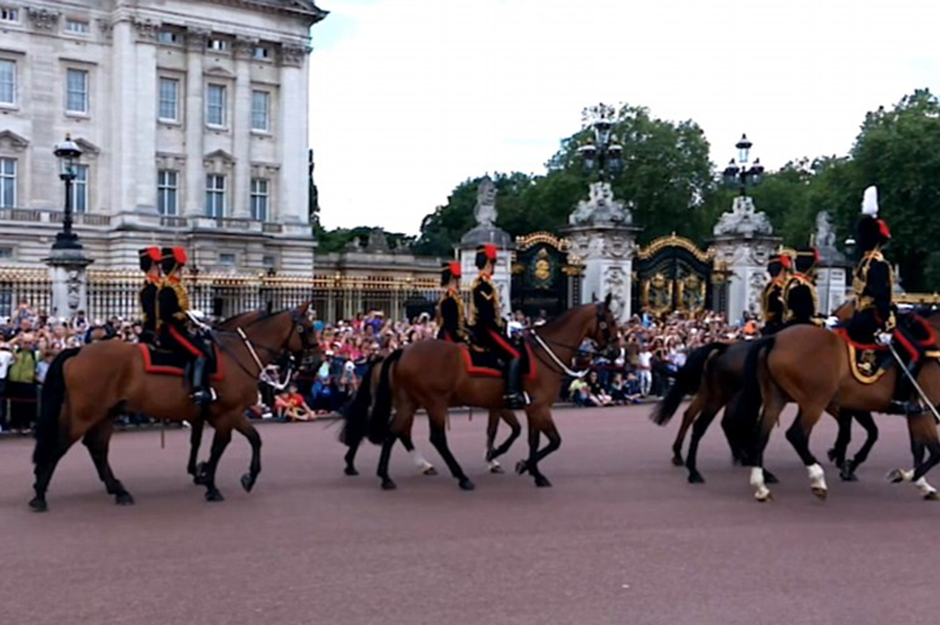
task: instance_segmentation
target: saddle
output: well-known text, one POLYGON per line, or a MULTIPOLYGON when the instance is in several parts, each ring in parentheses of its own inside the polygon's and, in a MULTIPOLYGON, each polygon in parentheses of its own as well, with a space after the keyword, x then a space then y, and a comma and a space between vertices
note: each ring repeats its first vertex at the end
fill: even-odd
MULTIPOLYGON (((150 345, 140 344, 139 346, 143 358, 144 370, 148 374, 184 377, 190 361, 180 356, 175 352, 154 347, 150 345)), ((213 344, 214 358, 208 365, 211 382, 220 382, 224 376, 224 368, 218 346, 213 344)))
MULTIPOLYGON (((472 377, 486 377, 503 378, 501 360, 494 354, 488 351, 479 351, 463 344, 459 346, 463 354, 467 373, 472 377)), ((536 363, 531 346, 526 340, 522 358, 522 371, 525 381, 531 382, 535 380, 537 371, 536 363)))
MULTIPOLYGON (((853 376, 859 383, 868 385, 878 382, 891 366, 897 365, 888 345, 866 343, 855 340, 849 334, 847 328, 838 327, 833 330, 846 343, 850 365, 853 376)), ((928 358, 940 358, 940 351, 938 347, 935 333, 922 317, 912 313, 899 316, 898 325, 894 330, 892 344, 899 355, 908 362, 919 359, 922 355, 928 358)))

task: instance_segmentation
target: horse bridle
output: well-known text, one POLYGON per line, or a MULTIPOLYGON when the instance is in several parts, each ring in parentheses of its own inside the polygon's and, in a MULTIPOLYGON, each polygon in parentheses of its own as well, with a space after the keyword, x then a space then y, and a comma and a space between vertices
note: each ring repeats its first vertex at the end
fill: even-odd
MULTIPOLYGON (((242 328, 238 327, 235 331, 245 346, 254 363, 258 368, 258 372, 254 377, 278 389, 283 389, 288 385, 292 377, 297 358, 296 353, 291 353, 287 368, 287 374, 284 381, 276 382, 267 375, 267 368, 261 361, 257 353, 256 347, 263 350, 277 359, 283 352, 287 351, 287 346, 277 349, 261 344, 253 343, 242 328)), ((310 335, 314 333, 304 324, 305 318, 298 310, 294 309, 290 311, 293 328, 292 332, 296 332, 301 338, 301 348, 300 352, 301 358, 308 352, 312 351, 318 346, 315 337, 311 342, 310 335)), ((237 358, 233 357, 239 365, 247 374, 252 375, 237 358)), ((262 320, 257 319, 248 325, 248 327, 262 320)))
MULTIPOLYGON (((581 379, 589 373, 590 367, 579 371, 575 371, 562 362, 562 361, 550 347, 549 343, 572 350, 576 353, 580 350, 580 345, 576 346, 569 345, 541 337, 533 327, 529 332, 538 346, 547 354, 552 362, 561 372, 574 378, 581 379)), ((596 320, 599 330, 605 332, 606 342, 610 341, 610 334, 609 325, 605 317, 606 309, 606 303, 598 303, 596 313, 596 320)), ((593 349, 590 353, 597 353, 593 349)))

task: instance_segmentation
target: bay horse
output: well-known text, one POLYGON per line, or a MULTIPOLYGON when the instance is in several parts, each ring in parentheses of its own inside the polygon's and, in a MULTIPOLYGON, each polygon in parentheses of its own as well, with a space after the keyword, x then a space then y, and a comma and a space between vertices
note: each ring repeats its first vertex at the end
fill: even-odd
POLYGON ((249 470, 241 479, 242 488, 250 492, 260 472, 260 437, 243 412, 257 401, 257 380, 263 368, 286 350, 301 355, 315 348, 314 329, 307 315, 308 303, 296 308, 259 317, 243 328, 247 339, 230 335, 218 337, 219 366, 224 372, 223 379, 213 384, 219 399, 204 409, 195 406, 190 397, 190 391, 180 377, 145 374, 142 351, 138 345, 109 341, 90 344, 78 350, 65 350, 52 362, 43 386, 41 411, 36 430, 34 497, 29 504, 34 511, 47 511, 46 493, 57 463, 75 442, 82 439, 108 492, 120 506, 133 504, 133 497, 115 477, 108 461, 109 443, 113 428, 112 416, 123 411, 139 412, 168 421, 194 421, 202 417, 214 427, 215 434, 205 474, 206 498, 210 502, 224 499, 215 484, 215 471, 234 429, 243 434, 251 444, 252 456, 249 470))
MULTIPOLYGON (((896 364, 889 367, 876 383, 862 384, 854 378, 845 341, 833 332, 813 326, 794 326, 767 338, 756 341, 749 352, 743 393, 734 416, 734 427, 747 434, 747 442, 743 450, 751 470, 750 482, 758 502, 773 498, 762 476, 763 453, 773 426, 787 402, 798 403, 799 413, 785 435, 807 468, 812 493, 824 500, 828 492, 824 471, 807 445, 812 429, 825 410, 835 414, 844 409, 869 412, 886 412, 893 397, 898 375, 903 375, 896 364)), ((913 482, 926 500, 938 500, 937 490, 924 478, 928 471, 940 461, 940 441, 933 413, 924 412, 907 417, 913 457, 914 470, 893 472, 897 478, 913 482)), ((918 376, 918 382, 932 405, 936 406, 940 400, 940 366, 936 359, 925 359, 918 376)))
MULTIPOLYGON (((713 342, 690 353, 686 365, 677 372, 676 381, 662 401, 658 403, 651 416, 654 423, 664 425, 670 421, 686 395, 693 395, 692 400, 686 410, 672 447, 673 454, 672 461, 675 466, 687 466, 689 483, 703 483, 704 479, 697 468, 697 450, 701 439, 719 411, 725 410, 722 426, 732 451, 733 463, 741 463, 729 427, 729 417, 734 412, 735 400, 743 385, 745 359, 752 342, 745 341, 736 343, 713 342), (681 456, 685 437, 691 426, 692 435, 686 459, 681 456)), ((833 415, 839 426, 836 442, 828 452, 829 459, 840 469, 840 477, 845 481, 857 481, 855 471, 867 458, 878 438, 878 428, 870 412, 842 410, 833 415), (867 431, 866 441, 852 459, 845 458, 851 436, 851 423, 853 418, 867 431)), ((849 299, 832 314, 841 322, 847 321, 854 313, 854 303, 849 299)), ((933 315, 927 321, 940 331, 940 315, 933 315)), ((776 483, 776 477, 764 470, 765 482, 776 483)))
MULTIPOLYGON (((415 412, 421 407, 427 411, 431 433, 429 438, 462 490, 474 490, 474 484, 466 475, 448 448, 445 429, 448 407, 467 406, 496 410, 502 410, 504 385, 501 379, 473 377, 468 373, 464 347, 443 341, 422 341, 395 351, 380 364, 378 385, 372 389, 371 411, 367 405, 352 406, 345 416, 346 445, 358 444, 365 433, 373 443, 382 445, 377 473, 384 490, 397 488, 388 473, 390 454, 395 442, 410 433, 415 412)), ((524 387, 531 400, 525 409, 528 423, 529 456, 516 465, 517 473, 529 472, 538 487, 548 487, 552 484, 540 471, 538 463, 561 446, 561 438, 552 418, 551 407, 558 397, 567 366, 585 338, 592 338, 602 350, 609 342, 616 329, 616 322, 610 310, 610 296, 603 302, 575 307, 551 322, 528 331, 526 339, 534 374, 527 377, 524 387), (542 433, 549 439, 544 448, 538 449, 542 433)))

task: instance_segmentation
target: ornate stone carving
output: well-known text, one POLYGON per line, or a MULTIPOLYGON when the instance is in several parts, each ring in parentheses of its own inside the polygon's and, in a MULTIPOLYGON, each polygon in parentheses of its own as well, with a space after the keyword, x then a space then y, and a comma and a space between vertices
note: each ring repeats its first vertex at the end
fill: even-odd
POLYGON ((311 50, 308 46, 304 46, 293 44, 282 44, 280 48, 280 55, 281 63, 286 66, 298 67, 302 67, 304 60, 311 50))
POLYGON ((244 59, 248 59, 252 58, 254 50, 259 45, 259 40, 255 38, 236 37, 233 47, 235 56, 237 58, 244 59))
POLYGON ((196 51, 205 51, 210 33, 208 29, 189 27, 185 33, 185 42, 187 50, 196 51))
POLYGON ((624 268, 619 265, 609 265, 604 272, 602 292, 599 297, 606 297, 607 294, 611 294, 611 309, 616 319, 622 319, 625 315, 627 308, 625 296, 627 289, 627 282, 629 278, 624 268))
POLYGON ((56 29, 61 13, 40 8, 27 7, 27 13, 28 17, 33 27, 38 30, 51 31, 56 29))
POLYGON ((606 182, 596 182, 589 185, 589 199, 580 201, 576 209, 569 217, 569 224, 573 226, 604 225, 611 225, 626 226, 632 224, 632 213, 624 202, 614 199, 611 185, 606 182))
POLYGON ((713 230, 714 236, 733 236, 752 237, 756 235, 763 235, 768 236, 773 234, 773 229, 766 214, 755 210, 753 199, 747 196, 739 196, 734 199, 731 212, 727 212, 722 215, 713 230))
POLYGON ((769 277, 767 274, 760 272, 755 272, 750 275, 750 279, 748 287, 748 312, 752 315, 760 314, 761 296, 764 287, 769 277))
POLYGON ((478 185, 477 200, 474 212, 474 216, 477 222, 478 226, 489 227, 493 227, 495 221, 497 217, 497 213, 495 204, 497 192, 495 185, 489 176, 485 176, 478 185))
POLYGON ((99 30, 103 39, 109 42, 112 38, 113 32, 113 25, 111 21, 103 18, 100 18, 96 20, 99 30))
POLYGON ((155 42, 160 28, 160 24, 151 20, 134 18, 132 23, 137 33, 137 41, 146 42, 155 42))
POLYGON ((23 137, 9 130, 0 131, 0 149, 10 151, 21 152, 27 149, 29 145, 29 141, 23 137))

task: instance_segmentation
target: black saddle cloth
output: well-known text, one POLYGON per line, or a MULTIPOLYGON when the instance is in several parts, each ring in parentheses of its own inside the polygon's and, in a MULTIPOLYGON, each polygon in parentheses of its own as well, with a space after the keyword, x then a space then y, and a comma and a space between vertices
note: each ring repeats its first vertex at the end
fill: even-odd
MULTIPOLYGON (((148 345, 139 345, 144 361, 144 368, 146 373, 161 375, 184 376, 191 363, 191 358, 186 358, 174 351, 167 350, 148 345)), ((211 381, 220 381, 223 377, 223 367, 217 345, 213 345, 214 357, 208 364, 209 373, 211 381)))

